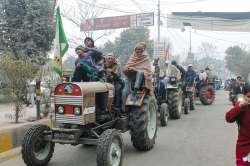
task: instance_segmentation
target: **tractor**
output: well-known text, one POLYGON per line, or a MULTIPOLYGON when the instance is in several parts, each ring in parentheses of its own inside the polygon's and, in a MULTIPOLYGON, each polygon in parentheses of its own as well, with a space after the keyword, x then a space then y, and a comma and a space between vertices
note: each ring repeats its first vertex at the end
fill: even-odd
POLYGON ((97 166, 121 166, 124 158, 124 147, 121 133, 130 130, 131 140, 135 148, 140 151, 147 151, 152 149, 155 143, 157 131, 157 103, 155 97, 151 95, 149 90, 144 85, 144 80, 143 73, 134 71, 128 79, 129 83, 128 95, 124 104, 125 111, 115 109, 113 102, 115 94, 115 90, 113 85, 109 83, 96 81, 92 82, 67 82, 58 84, 55 89, 54 94, 54 100, 55 108, 53 121, 55 125, 51 128, 44 125, 35 125, 28 130, 23 140, 22 147, 22 158, 27 166, 43 166, 48 164, 53 155, 56 143, 61 144, 69 144, 74 146, 80 144, 93 145, 97 145, 97 159, 96 157, 97 166))

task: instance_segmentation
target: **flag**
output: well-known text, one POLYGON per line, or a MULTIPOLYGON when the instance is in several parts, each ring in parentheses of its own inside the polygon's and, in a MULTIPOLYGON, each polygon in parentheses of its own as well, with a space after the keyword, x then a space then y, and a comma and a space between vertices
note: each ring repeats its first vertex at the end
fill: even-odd
POLYGON ((56 27, 55 44, 55 48, 53 64, 53 71, 59 75, 62 76, 62 58, 67 51, 69 46, 67 40, 66 36, 64 32, 62 21, 60 13, 60 9, 61 8, 57 7, 56 12, 56 27))

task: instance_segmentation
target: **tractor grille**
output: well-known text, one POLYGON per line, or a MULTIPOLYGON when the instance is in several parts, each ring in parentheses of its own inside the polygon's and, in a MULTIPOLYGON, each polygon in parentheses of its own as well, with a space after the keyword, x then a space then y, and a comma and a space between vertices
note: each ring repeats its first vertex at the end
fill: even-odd
POLYGON ((60 114, 56 114, 56 115, 55 119, 57 123, 62 123, 77 124, 83 124, 83 118, 82 116, 70 115, 66 114, 62 115, 60 114))
POLYGON ((62 105, 70 104, 71 105, 82 105, 83 103, 83 97, 81 96, 54 96, 54 98, 55 104, 62 105))

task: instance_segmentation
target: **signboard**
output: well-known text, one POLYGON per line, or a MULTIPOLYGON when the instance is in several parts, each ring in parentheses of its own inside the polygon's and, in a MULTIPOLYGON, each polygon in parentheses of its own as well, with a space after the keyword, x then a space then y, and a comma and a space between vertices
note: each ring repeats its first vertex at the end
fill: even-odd
POLYGON ((80 31, 84 31, 103 30, 108 29, 113 29, 124 28, 142 26, 150 26, 154 25, 154 13, 152 12, 150 13, 144 13, 132 15, 118 16, 113 17, 109 17, 90 19, 84 20, 81 25, 80 31))
POLYGON ((151 13, 147 13, 137 14, 136 17, 136 22, 137 26, 153 26, 154 24, 154 14, 153 12, 151 13))
POLYGON ((154 45, 154 58, 157 58, 164 59, 165 53, 165 43, 163 42, 155 42, 154 45))

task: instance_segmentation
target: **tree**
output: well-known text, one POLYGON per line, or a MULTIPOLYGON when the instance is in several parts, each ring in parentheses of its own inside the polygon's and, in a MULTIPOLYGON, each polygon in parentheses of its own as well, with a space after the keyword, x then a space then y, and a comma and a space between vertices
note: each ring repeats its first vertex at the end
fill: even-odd
POLYGON ((11 52, 11 56, 17 60, 22 59, 28 59, 33 62, 39 64, 44 64, 47 58, 47 53, 51 48, 52 42, 54 37, 53 26, 53 22, 51 21, 53 17, 52 2, 49 0, 2 0, 2 3, 0 7, 0 18, 1 22, 0 27, 0 50, 3 50, 11 52))
POLYGON ((212 43, 207 42, 203 42, 199 48, 199 53, 201 57, 210 57, 208 56, 213 57, 217 56, 216 55, 217 48, 216 45, 215 45, 212 43))
POLYGON ((66 60, 63 62, 63 67, 64 69, 68 69, 73 70, 75 67, 75 62, 77 58, 76 56, 67 56, 66 60))
POLYGON ((136 43, 141 42, 145 42, 147 47, 146 49, 150 56, 151 55, 152 57, 153 53, 153 40, 150 40, 150 33, 148 29, 143 27, 139 27, 137 28, 133 28, 127 29, 121 32, 120 36, 116 38, 114 42, 109 41, 105 43, 103 48, 102 49, 105 54, 111 52, 113 52, 117 58, 119 58, 120 63, 123 65, 126 63, 130 55, 132 54, 136 43))
POLYGON ((238 46, 232 46, 234 47, 229 47, 226 51, 227 56, 225 58, 226 63, 226 67, 233 73, 237 75, 240 75, 246 79, 248 78, 250 71, 250 64, 249 66, 250 58, 250 52, 249 52, 242 48, 238 46))
MULTIPOLYGON (((97 5, 99 1, 99 0, 86 1, 84 0, 79 0, 75 1, 70 1, 70 4, 66 4, 68 3, 62 0, 59 4, 62 6, 66 5, 70 5, 70 7, 64 8, 63 8, 62 12, 62 16, 69 21, 75 26, 79 28, 80 31, 81 27, 81 26, 84 21, 89 19, 93 19, 98 17, 104 12, 104 8, 100 7, 97 5)), ((79 45, 79 43, 83 43, 84 38, 86 37, 90 37, 94 39, 95 41, 105 36, 107 36, 111 34, 113 30, 108 30, 100 32, 90 31, 83 31, 83 35, 82 36, 72 35, 72 34, 68 37, 70 42, 72 43, 73 47, 79 45)), ((102 5, 99 6, 103 6, 103 3, 102 5)))
POLYGON ((197 71, 204 70, 207 66, 212 67, 213 74, 219 77, 220 78, 225 79, 227 78, 225 70, 225 62, 222 60, 214 58, 214 57, 213 57, 208 56, 204 57, 200 59, 195 60, 194 65, 194 66, 197 71))
POLYGON ((13 60, 8 54, 0 58, 0 72, 2 76, 2 80, 6 86, 4 89, 4 93, 10 97, 15 104, 15 112, 14 119, 15 117, 15 122, 18 123, 18 119, 21 111, 22 111, 23 102, 23 98, 26 94, 26 90, 27 80, 32 79, 33 79, 38 69, 34 66, 28 61, 18 60, 13 60))

